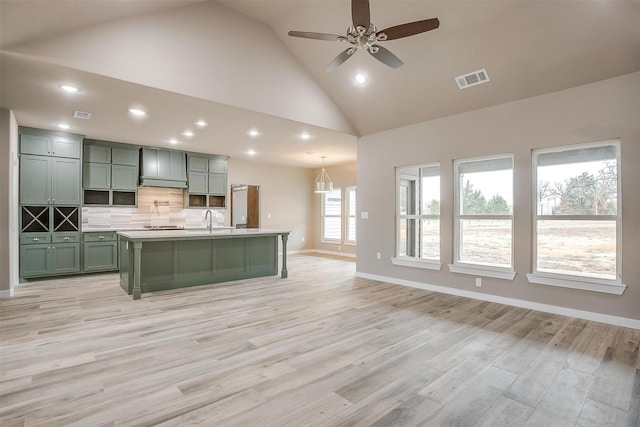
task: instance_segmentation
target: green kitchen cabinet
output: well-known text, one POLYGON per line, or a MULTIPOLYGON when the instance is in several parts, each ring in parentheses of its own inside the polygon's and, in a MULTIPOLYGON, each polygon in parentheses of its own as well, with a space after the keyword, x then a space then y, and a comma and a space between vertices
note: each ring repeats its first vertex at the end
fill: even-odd
POLYGON ((104 271, 113 271, 118 269, 118 244, 117 237, 115 232, 107 232, 103 233, 83 233, 83 271, 87 272, 104 271))
POLYGON ((48 244, 26 244, 20 246, 20 272, 21 276, 26 278, 59 274, 68 274, 80 272, 80 243, 62 243, 60 244, 50 243, 48 244))
POLYGON ((83 180, 83 204, 87 206, 95 205, 110 206, 135 206, 137 202, 137 193, 139 178, 138 170, 139 154, 139 147, 115 142, 91 140, 86 139, 84 145, 83 180))
POLYGON ((142 163, 141 184, 148 186, 180 188, 187 188, 186 160, 185 153, 179 151, 142 147, 142 163))
POLYGON ((80 205, 80 160, 67 158, 59 158, 29 155, 22 155, 20 171, 20 204, 27 204, 80 205))
POLYGON ((209 182, 209 194, 218 195, 226 195, 227 189, 226 190, 227 184, 227 178, 226 174, 214 173, 216 174, 209 174, 208 180, 209 182))
POLYGON ((188 191, 185 197, 185 203, 187 207, 208 208, 224 208, 226 205, 227 183, 227 165, 228 157, 216 155, 208 155, 196 153, 189 153, 188 158, 189 172, 188 191))
POLYGON ((78 135, 52 131, 22 127, 19 129, 20 139, 20 153, 34 155, 71 158, 80 159, 82 137, 78 135))

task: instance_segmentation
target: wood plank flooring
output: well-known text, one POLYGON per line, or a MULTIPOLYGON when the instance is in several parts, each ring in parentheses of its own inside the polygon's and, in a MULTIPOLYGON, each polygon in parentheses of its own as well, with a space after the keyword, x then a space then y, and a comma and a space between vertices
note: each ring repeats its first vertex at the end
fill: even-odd
POLYGON ((135 302, 120 289, 116 274, 88 275, 21 284, 13 298, 1 300, 0 417, 1 426, 180 426, 196 424, 218 426, 640 426, 640 331, 356 278, 354 261, 329 257, 296 255, 289 257, 289 279, 275 277, 147 294, 135 302))

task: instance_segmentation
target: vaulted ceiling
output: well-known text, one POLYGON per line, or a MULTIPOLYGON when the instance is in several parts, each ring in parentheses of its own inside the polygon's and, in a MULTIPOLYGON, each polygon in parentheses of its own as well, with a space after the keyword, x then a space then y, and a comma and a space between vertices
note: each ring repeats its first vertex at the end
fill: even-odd
POLYGON ((389 68, 364 51, 358 51, 334 72, 324 72, 325 66, 347 46, 341 43, 288 37, 289 29, 343 35, 351 22, 350 0, 226 0, 220 1, 166 0, 161 1, 1 0, 0 5, 0 106, 14 110, 19 124, 52 129, 61 121, 71 124, 72 131, 96 138, 244 157, 251 148, 257 161, 309 167, 317 166, 325 154, 329 164, 355 160, 357 137, 391 128, 548 93, 640 70, 640 1, 632 0, 541 1, 537 0, 447 1, 370 0, 372 22, 380 29, 406 22, 438 17, 441 28, 422 34, 382 43, 405 63, 398 69, 389 68), (454 77, 480 69, 488 71, 489 83, 459 90, 454 77), (132 106, 144 107, 151 114, 144 120, 133 120, 125 111, 132 106), (83 91, 74 95, 63 94, 57 86, 62 83, 76 83, 83 91), (75 109, 93 113, 90 121, 71 118, 75 109), (353 84, 357 72, 367 77, 365 85, 353 84), (193 125, 201 118, 209 124, 201 130, 193 125), (188 139, 180 133, 189 128, 197 133, 188 139), (248 129, 261 131, 256 139, 247 134, 248 129), (168 142, 173 137, 181 141, 175 146, 168 142), (299 138, 306 131, 308 139, 299 138))

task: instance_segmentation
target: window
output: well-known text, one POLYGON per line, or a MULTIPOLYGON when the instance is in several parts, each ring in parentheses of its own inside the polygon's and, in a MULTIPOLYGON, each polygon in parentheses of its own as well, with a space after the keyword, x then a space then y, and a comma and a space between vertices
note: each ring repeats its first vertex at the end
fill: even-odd
POLYGON ((592 279, 619 283, 619 255, 620 211, 618 165, 619 141, 609 141, 602 143, 586 144, 533 151, 533 178, 535 193, 533 275, 579 280, 592 279))
POLYGON ((346 220, 347 218, 346 225, 347 226, 346 233, 346 243, 350 243, 355 244, 356 242, 356 187, 347 187, 346 192, 346 220))
POLYGON ((427 165, 397 168, 397 243, 396 258, 392 259, 394 264, 420 267, 425 268, 439 268, 440 252, 440 165, 427 165), (435 266, 428 266, 429 262, 435 266), (415 264, 418 259, 421 263, 415 264))
POLYGON ((340 242, 342 238, 342 203, 341 188, 334 188, 333 191, 322 194, 322 241, 340 242))
POLYGON ((454 265, 450 267, 452 271, 471 274, 483 274, 487 276, 513 279, 516 273, 500 274, 500 272, 512 272, 513 262, 513 156, 455 161, 456 188, 454 265), (465 264, 471 269, 464 269, 465 264), (497 273, 491 275, 490 270, 497 273))

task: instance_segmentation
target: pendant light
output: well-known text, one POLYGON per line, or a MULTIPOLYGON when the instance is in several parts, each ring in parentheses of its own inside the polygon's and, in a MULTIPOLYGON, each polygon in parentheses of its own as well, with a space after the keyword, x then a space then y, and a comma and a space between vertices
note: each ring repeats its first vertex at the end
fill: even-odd
POLYGON ((333 184, 329 176, 324 167, 325 156, 322 156, 322 164, 323 166, 321 172, 315 181, 315 188, 314 193, 328 193, 333 191, 333 184))

